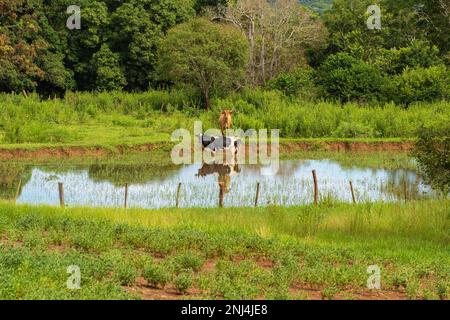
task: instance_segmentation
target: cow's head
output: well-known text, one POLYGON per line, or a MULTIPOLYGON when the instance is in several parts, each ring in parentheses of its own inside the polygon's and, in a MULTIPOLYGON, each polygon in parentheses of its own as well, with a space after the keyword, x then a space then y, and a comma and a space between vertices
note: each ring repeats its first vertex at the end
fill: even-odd
POLYGON ((228 119, 231 118, 231 117, 233 113, 233 111, 231 110, 224 110, 222 113, 222 115, 228 119))

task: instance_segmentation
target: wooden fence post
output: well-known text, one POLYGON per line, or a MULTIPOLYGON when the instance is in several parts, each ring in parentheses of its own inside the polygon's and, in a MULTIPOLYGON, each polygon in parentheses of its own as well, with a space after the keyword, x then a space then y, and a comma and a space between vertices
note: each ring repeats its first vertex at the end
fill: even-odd
POLYGON ((21 186, 22 180, 23 179, 20 179, 17 187, 15 196, 14 201, 16 204, 17 199, 19 196, 21 186))
POLYGON ((258 205, 259 196, 260 188, 260 182, 257 182, 256 194, 255 201, 255 207, 259 206, 258 205))
POLYGON ((314 186, 314 204, 317 205, 318 203, 318 186, 316 170, 313 170, 312 172, 313 176, 314 186))
POLYGON ((182 183, 179 183, 178 185, 176 197, 176 208, 179 208, 179 199, 181 188, 182 183))
POLYGON ((406 177, 405 177, 403 182, 404 196, 405 204, 407 201, 407 186, 406 177))
POLYGON ((64 186, 62 182, 59 182, 58 185, 59 194, 60 206, 63 207, 65 206, 64 195, 64 186))
POLYGON ((127 209, 128 203, 128 183, 125 183, 125 191, 124 204, 124 208, 127 209))
POLYGON ((352 182, 350 179, 349 183, 352 197, 353 203, 356 204, 356 200, 354 191, 352 182))

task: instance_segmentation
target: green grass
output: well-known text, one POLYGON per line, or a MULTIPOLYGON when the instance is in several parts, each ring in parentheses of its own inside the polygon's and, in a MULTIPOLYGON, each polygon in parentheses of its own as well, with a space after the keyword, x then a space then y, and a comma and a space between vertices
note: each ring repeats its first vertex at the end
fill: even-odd
POLYGON ((68 93, 64 99, 40 100, 38 96, 32 95, 28 98, 12 94, 0 94, 2 105, 0 112, 0 148, 5 149, 21 148, 32 149, 45 147, 72 146, 114 148, 119 145, 133 145, 168 142, 173 131, 179 128, 184 128, 193 132, 194 121, 202 121, 204 130, 211 128, 217 128, 220 111, 225 108, 235 109, 234 128, 249 129, 280 129, 280 134, 283 139, 311 139, 347 141, 379 142, 388 141, 410 141, 416 137, 417 129, 422 126, 435 127, 444 125, 450 121, 450 106, 449 102, 423 103, 412 105, 407 109, 391 104, 376 106, 363 106, 320 101, 315 102, 289 99, 275 91, 245 90, 243 92, 213 101, 214 106, 211 111, 199 110, 197 102, 186 93, 179 91, 170 92, 160 91, 152 91, 141 93, 127 93, 113 92, 93 94, 89 93, 68 93))
POLYGON ((130 210, 79 208, 64 209, 45 207, 15 206, 9 203, 0 203, 0 298, 5 299, 117 299, 141 298, 140 290, 146 291, 156 287, 159 292, 176 292, 173 298, 276 299, 308 299, 312 287, 321 298, 359 298, 360 292, 367 293, 367 266, 375 264, 381 268, 382 290, 413 299, 436 299, 448 297, 450 264, 449 247, 450 239, 449 200, 437 200, 400 204, 323 204, 318 207, 309 206, 288 208, 276 207, 263 208, 130 210), (82 290, 71 291, 66 288, 66 268, 70 265, 81 266, 82 290))

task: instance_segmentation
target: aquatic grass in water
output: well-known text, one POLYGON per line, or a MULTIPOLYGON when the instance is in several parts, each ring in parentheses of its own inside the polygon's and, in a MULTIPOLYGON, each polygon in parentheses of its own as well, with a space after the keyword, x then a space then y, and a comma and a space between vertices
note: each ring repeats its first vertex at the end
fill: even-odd
MULTIPOLYGON (((348 181, 353 182, 357 202, 394 201, 405 200, 405 180, 407 200, 414 199, 431 198, 436 195, 431 188, 423 183, 422 179, 415 171, 399 169, 395 170, 350 167, 343 167, 337 162, 329 160, 291 160, 280 162, 280 168, 277 174, 272 176, 261 175, 261 167, 256 165, 241 166, 238 170, 229 174, 215 168, 210 169, 206 175, 198 176, 201 165, 191 165, 172 168, 166 173, 156 166, 154 172, 147 166, 140 176, 139 171, 130 175, 128 194, 128 207, 145 208, 162 208, 175 206, 178 183, 182 183, 180 195, 180 207, 217 207, 219 203, 219 183, 225 184, 224 207, 245 207, 254 206, 256 191, 256 184, 260 182, 259 206, 268 206, 272 205, 291 206, 308 204, 313 201, 313 182, 311 173, 313 169, 317 170, 320 202, 353 202, 348 181)), ((36 204, 59 205, 58 182, 64 182, 65 202, 67 206, 124 207, 124 182, 121 186, 122 177, 118 179, 114 171, 102 170, 101 174, 89 167, 74 167, 54 169, 40 166, 31 168, 29 181, 24 181, 17 202, 24 204, 36 204)))

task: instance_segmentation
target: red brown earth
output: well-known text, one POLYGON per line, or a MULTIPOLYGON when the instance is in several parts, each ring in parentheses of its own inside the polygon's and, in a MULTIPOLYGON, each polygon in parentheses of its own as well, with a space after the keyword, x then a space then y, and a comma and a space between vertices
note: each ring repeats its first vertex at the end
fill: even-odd
MULTIPOLYGON (((127 152, 149 152, 156 149, 162 145, 149 143, 147 144, 132 146, 116 146, 114 152, 107 148, 99 147, 82 147, 76 146, 62 147, 46 147, 34 149, 24 149, 20 148, 12 149, 5 149, 0 148, 0 160, 25 159, 50 158, 85 157, 91 157, 98 158, 107 156, 113 153, 123 154, 127 152)), ((406 152, 412 150, 413 142, 348 142, 336 141, 334 142, 295 142, 281 143, 281 152, 288 153, 298 151, 318 150, 331 151, 376 152, 380 151, 401 152, 406 152)))

